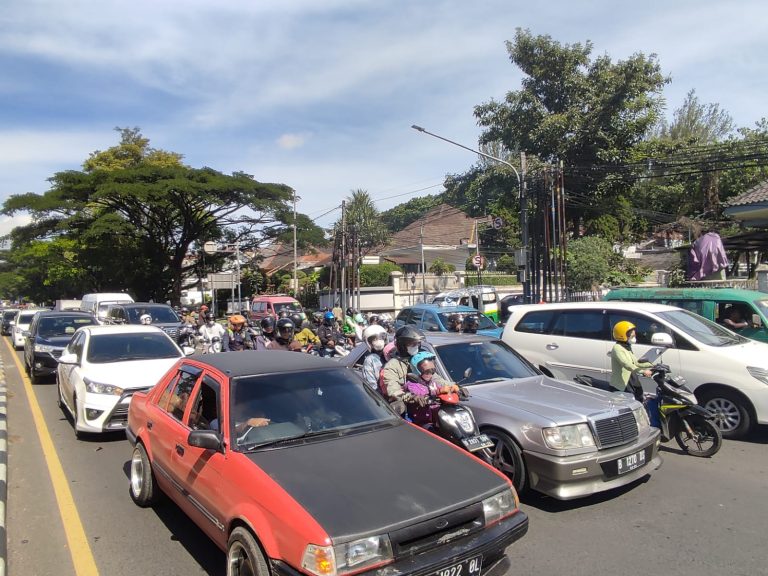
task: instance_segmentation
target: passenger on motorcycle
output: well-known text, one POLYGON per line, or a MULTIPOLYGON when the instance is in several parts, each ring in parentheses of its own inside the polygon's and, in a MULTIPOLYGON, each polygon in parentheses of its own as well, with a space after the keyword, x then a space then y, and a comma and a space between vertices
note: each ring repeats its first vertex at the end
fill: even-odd
POLYGON ((320 340, 321 348, 319 352, 321 356, 335 355, 335 345, 343 343, 344 337, 337 325, 335 315, 330 310, 324 314, 323 324, 318 327, 317 334, 320 340))
POLYGON ((199 333, 204 342, 208 343, 212 342, 214 337, 217 337, 223 340, 225 332, 224 327, 220 324, 216 323, 212 313, 209 312, 205 314, 204 321, 205 321, 204 325, 199 328, 199 333))
POLYGON ((261 334, 256 338, 255 347, 256 350, 266 350, 269 342, 274 339, 275 321, 274 317, 270 316, 266 316, 260 320, 261 334))
POLYGON ((229 320, 230 326, 226 331, 222 340, 222 351, 226 352, 231 351, 236 351, 251 350, 255 349, 255 343, 250 334, 245 328, 246 321, 245 317, 239 314, 233 314, 229 320))
POLYGON ((140 324, 145 325, 150 325, 152 322, 152 317, 149 313, 145 313, 140 316, 139 320, 140 324))
POLYGON ((368 348, 369 352, 363 362, 362 373, 365 381, 369 386, 375 390, 379 390, 379 376, 384 363, 384 348, 387 342, 387 336, 386 331, 383 327, 376 324, 372 324, 363 331, 362 337, 368 348))
POLYGON ((649 362, 640 362, 632 352, 631 345, 636 342, 636 326, 629 321, 620 321, 613 327, 613 337, 616 342, 611 350, 611 371, 610 386, 619 391, 627 391, 633 393, 637 401, 643 401, 643 390, 638 378, 640 374, 647 377, 652 375, 650 368, 653 364, 649 362))
POLYGON ((298 313, 292 313, 290 318, 298 331, 294 337, 301 345, 304 348, 310 345, 315 346, 320 346, 320 339, 310 327, 309 322, 302 319, 302 316, 298 313))
POLYGON ((424 338, 422 333, 416 328, 410 325, 406 325, 399 328, 395 334, 395 344, 396 352, 383 366, 380 377, 380 390, 395 411, 401 414, 405 414, 407 402, 415 401, 415 396, 406 390, 406 384, 410 366, 410 359, 419 352, 420 345, 424 338))
POLYGON ((267 343, 266 350, 292 351, 301 351, 301 346, 294 338, 294 323, 288 318, 280 318, 275 325, 275 339, 267 343))
POLYGON ((414 396, 412 401, 406 402, 407 414, 412 421, 421 426, 432 425, 433 417, 430 400, 441 394, 455 393, 459 391, 459 387, 446 381, 436 374, 435 355, 426 351, 420 351, 410 359, 411 372, 407 375, 406 390, 414 396))

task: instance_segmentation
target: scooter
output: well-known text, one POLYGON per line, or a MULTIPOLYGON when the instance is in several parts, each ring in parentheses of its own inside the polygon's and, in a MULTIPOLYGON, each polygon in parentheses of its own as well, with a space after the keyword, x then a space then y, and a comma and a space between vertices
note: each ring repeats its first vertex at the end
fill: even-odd
POLYGON ((177 342, 180 347, 188 347, 195 348, 197 343, 197 336, 195 327, 191 324, 188 323, 183 325, 179 331, 178 339, 177 342))
POLYGON ((211 339, 203 338, 203 354, 207 354, 220 353, 222 350, 222 344, 220 336, 213 336, 211 339))
POLYGON ((646 397, 645 406, 652 425, 660 428, 662 441, 666 442, 673 438, 684 452, 695 457, 710 457, 718 452, 722 443, 722 435, 720 429, 715 425, 715 415, 697 404, 695 394, 685 386, 685 381, 681 376, 671 377, 669 366, 659 363, 651 368, 653 380, 657 383, 656 397, 646 397))
MULTIPOLYGON (((490 450, 494 445, 492 440, 485 434, 481 433, 471 410, 467 407, 460 404, 460 399, 468 397, 467 389, 461 388, 459 394, 455 392, 440 394, 436 397, 430 397, 430 401, 424 407, 411 404, 407 406, 407 412, 408 419, 454 444, 474 454, 490 464, 493 464, 493 456, 490 450)), ((418 383, 408 382, 407 387, 418 383)))

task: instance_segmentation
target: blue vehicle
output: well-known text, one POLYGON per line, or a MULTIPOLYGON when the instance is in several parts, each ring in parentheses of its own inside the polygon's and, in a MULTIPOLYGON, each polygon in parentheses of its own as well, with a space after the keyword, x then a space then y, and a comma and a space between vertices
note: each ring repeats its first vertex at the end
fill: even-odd
POLYGON ((466 306, 448 306, 432 304, 417 304, 403 309, 395 319, 395 329, 407 324, 413 325, 425 332, 452 332, 450 318, 455 315, 465 316, 475 316, 478 320, 478 328, 477 333, 498 338, 501 337, 502 329, 486 316, 479 313, 477 309, 466 306))

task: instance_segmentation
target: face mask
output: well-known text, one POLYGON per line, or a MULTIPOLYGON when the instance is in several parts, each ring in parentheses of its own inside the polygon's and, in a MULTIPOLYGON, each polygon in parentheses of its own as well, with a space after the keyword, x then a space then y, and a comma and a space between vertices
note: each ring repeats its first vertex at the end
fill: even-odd
POLYGON ((381 339, 376 339, 371 343, 373 350, 378 351, 384 350, 383 349, 385 345, 384 341, 381 339))
POLYGON ((420 347, 416 346, 410 346, 406 349, 408 356, 413 356, 418 353, 420 347))
POLYGON ((629 338, 630 345, 631 344, 635 344, 637 340, 635 336, 633 336, 629 338))

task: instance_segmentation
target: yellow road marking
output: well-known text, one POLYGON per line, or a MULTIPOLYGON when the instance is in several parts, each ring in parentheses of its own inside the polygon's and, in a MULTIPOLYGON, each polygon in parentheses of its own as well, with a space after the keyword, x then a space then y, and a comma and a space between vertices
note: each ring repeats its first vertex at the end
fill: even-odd
POLYGON ((75 571, 78 576, 98 576, 98 570, 83 526, 65 475, 31 383, 27 377, 15 351, 6 340, 6 345, 9 349, 22 379, 51 479, 70 551, 75 571))

